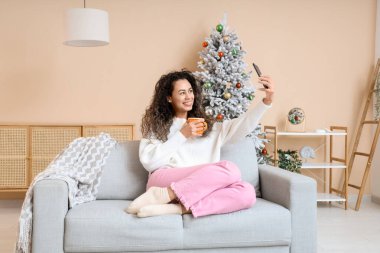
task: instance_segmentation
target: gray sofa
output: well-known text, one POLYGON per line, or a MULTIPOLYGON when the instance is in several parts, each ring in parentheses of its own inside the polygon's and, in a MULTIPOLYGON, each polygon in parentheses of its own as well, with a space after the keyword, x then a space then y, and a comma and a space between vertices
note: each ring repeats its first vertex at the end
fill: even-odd
POLYGON ((138 140, 118 144, 109 157, 104 167, 97 200, 68 209, 68 192, 66 183, 58 180, 43 180, 35 185, 34 194, 32 247, 34 253, 78 252, 216 252, 305 253, 313 253, 317 252, 316 231, 316 184, 313 179, 270 166, 257 166, 253 144, 249 141, 226 145, 222 151, 222 158, 236 163, 241 170, 243 179, 253 184, 259 197, 252 208, 227 214, 193 218, 192 214, 180 215, 168 215, 145 218, 139 218, 123 211, 133 199, 145 191, 147 173, 138 160, 138 140))

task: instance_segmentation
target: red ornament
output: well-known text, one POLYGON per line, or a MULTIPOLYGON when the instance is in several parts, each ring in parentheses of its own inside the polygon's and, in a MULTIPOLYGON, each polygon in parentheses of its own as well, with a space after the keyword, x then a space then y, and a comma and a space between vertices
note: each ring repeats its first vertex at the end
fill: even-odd
POLYGON ((300 119, 298 118, 300 117, 296 116, 293 118, 297 121, 300 119))
POLYGON ((208 42, 204 41, 202 44, 203 47, 207 47, 208 46, 208 42))
POLYGON ((241 83, 237 83, 236 86, 236 88, 240 89, 241 87, 241 83))
POLYGON ((224 117, 223 115, 219 113, 216 117, 216 118, 218 121, 222 121, 224 117))
POLYGON ((224 53, 222 52, 218 52, 218 55, 221 59, 224 55, 224 53))
POLYGON ((267 155, 267 149, 265 148, 263 148, 261 152, 263 156, 264 155, 267 155))

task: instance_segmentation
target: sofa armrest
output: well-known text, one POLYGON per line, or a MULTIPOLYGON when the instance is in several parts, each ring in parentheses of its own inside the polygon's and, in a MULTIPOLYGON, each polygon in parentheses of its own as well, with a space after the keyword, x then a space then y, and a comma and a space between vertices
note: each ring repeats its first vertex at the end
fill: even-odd
POLYGON ((60 180, 41 180, 34 185, 33 192, 33 223, 32 246, 32 252, 45 253, 58 252, 64 252, 63 248, 64 242, 64 223, 68 208, 68 191, 67 182, 60 180))
POLYGON ((292 234, 291 253, 305 253, 303 252, 313 253, 317 253, 317 203, 316 198, 317 186, 315 180, 311 178, 275 167, 267 165, 260 165, 259 168, 260 182, 262 197, 267 200, 281 205, 290 210, 291 214, 291 230, 292 234))

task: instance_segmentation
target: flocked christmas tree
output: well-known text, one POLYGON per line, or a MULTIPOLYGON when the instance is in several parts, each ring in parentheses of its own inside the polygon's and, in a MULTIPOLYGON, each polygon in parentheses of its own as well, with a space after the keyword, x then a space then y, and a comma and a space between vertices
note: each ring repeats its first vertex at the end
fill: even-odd
MULTIPOLYGON (((200 60, 197 65, 202 71, 195 72, 196 76, 202 84, 204 99, 204 105, 206 114, 213 117, 219 122, 236 118, 245 112, 254 98, 255 88, 250 84, 251 71, 246 71, 246 65, 243 58, 246 53, 242 47, 235 32, 228 30, 226 14, 223 20, 212 30, 210 36, 205 39, 202 44, 203 49, 200 53, 200 60)), ((270 159, 264 147, 263 141, 259 138, 260 128, 256 128, 248 137, 252 138, 255 144, 257 150, 258 162, 263 163, 270 159)))
POLYGON ((219 121, 227 120, 235 118, 239 116, 246 111, 254 96, 255 89, 250 83, 250 78, 251 72, 246 72, 246 65, 243 60, 245 52, 242 48, 237 36, 234 32, 229 31, 226 25, 226 17, 224 20, 213 29, 210 36, 206 38, 202 45, 204 49, 200 53, 201 60, 198 62, 198 66, 202 71, 194 73, 201 82, 203 86, 204 101, 205 110, 207 114, 212 116, 219 121))
POLYGON ((261 124, 259 124, 254 131, 247 135, 247 137, 252 139, 253 143, 254 143, 257 156, 257 160, 258 164, 271 164, 275 163, 273 157, 269 155, 267 150, 264 144, 269 142, 269 140, 265 138, 265 133, 261 131, 261 124))

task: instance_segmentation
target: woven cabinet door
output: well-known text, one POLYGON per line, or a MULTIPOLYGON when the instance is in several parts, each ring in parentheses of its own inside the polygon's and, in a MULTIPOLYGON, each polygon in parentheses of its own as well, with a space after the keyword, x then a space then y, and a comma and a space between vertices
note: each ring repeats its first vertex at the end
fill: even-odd
POLYGON ((81 126, 32 126, 31 129, 31 180, 39 173, 45 169, 55 157, 59 154, 75 139, 81 137, 81 126))
POLYGON ((27 188, 28 184, 28 126, 0 126, 0 189, 20 189, 27 188))

